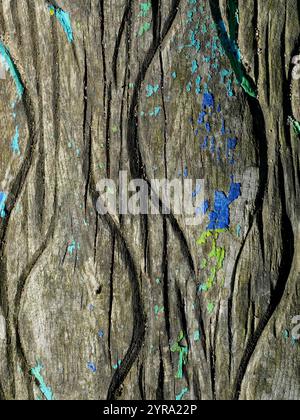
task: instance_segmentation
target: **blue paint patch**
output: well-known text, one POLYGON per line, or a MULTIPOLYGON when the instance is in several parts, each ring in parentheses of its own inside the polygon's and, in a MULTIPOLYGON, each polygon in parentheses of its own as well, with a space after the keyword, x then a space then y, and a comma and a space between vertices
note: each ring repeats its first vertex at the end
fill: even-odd
POLYGON ((230 191, 227 197, 224 192, 217 191, 215 194, 215 199, 214 210, 210 214, 210 222, 207 230, 211 230, 228 229, 230 226, 230 205, 241 196, 241 184, 232 182, 231 180, 230 191))
POLYGON ((204 93, 203 97, 202 108, 204 112, 207 108, 211 108, 214 109, 215 104, 214 97, 211 93, 204 93))
POLYGON ((100 330, 98 333, 98 337, 101 338, 105 337, 104 336, 104 331, 100 330))
POLYGON ((204 119, 206 115, 206 112, 202 111, 202 113, 201 111, 198 117, 198 124, 202 124, 204 123, 204 119))
POLYGON ((61 9, 57 7, 55 7, 51 5, 50 7, 49 5, 50 12, 55 15, 55 16, 63 28, 69 42, 72 43, 74 39, 72 27, 69 13, 68 13, 61 9))
POLYGON ((192 196, 194 198, 198 197, 197 196, 201 191, 201 186, 199 185, 197 185, 195 190, 193 191, 192 196))
POLYGON ((54 400, 53 393, 51 388, 47 386, 41 374, 41 369, 42 371, 43 367, 41 364, 37 364, 37 366, 36 367, 31 369, 31 373, 34 377, 37 382, 38 382, 40 390, 46 399, 47 400, 54 400))
POLYGON ((90 362, 87 364, 88 369, 93 373, 96 373, 97 371, 97 369, 94 363, 90 362))
POLYGON ((205 200, 203 204, 203 214, 206 214, 208 212, 209 208, 209 201, 207 200, 205 200))
POLYGON ((17 125, 16 129, 15 134, 12 140, 11 145, 12 150, 15 154, 20 156, 21 152, 20 153, 19 138, 19 128, 17 125))
POLYGON ((20 74, 12 59, 9 51, 4 45, 1 40, 0 43, 0 53, 7 65, 11 75, 14 80, 19 98, 21 98, 23 94, 25 89, 22 82, 20 74))
POLYGON ((237 146, 237 139, 235 138, 228 138, 227 141, 227 158, 230 159, 230 163, 233 164, 234 164, 234 157, 233 153, 235 150, 237 146))

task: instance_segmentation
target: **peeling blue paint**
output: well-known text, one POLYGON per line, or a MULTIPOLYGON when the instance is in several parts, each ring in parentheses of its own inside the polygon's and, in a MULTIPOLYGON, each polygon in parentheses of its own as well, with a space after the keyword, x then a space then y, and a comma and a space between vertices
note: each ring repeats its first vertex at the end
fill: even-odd
POLYGON ((93 373, 96 373, 97 371, 96 365, 94 363, 90 362, 87 364, 88 369, 93 373))
POLYGON ((214 209, 210 215, 210 222, 207 230, 229 229, 230 223, 230 210, 229 208, 231 204, 241 196, 241 183, 234 183, 232 179, 228 196, 226 196, 224 192, 217 191, 215 194, 215 198, 214 209))

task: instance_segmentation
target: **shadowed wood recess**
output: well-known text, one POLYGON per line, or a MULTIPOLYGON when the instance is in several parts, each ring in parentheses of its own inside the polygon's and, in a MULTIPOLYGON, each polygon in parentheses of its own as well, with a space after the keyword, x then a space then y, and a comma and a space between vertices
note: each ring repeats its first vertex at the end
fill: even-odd
MULTIPOLYGON (((175 400, 300 400, 300 280, 299 166, 300 148, 300 99, 297 56, 300 52, 300 4, 298 0, 0 0, 0 8, 0 302, 0 400, 68 400, 72 399, 175 400), (99 180, 109 178, 119 185, 119 171, 127 171, 128 179, 143 179, 149 187, 152 179, 204 179, 204 199, 195 210, 203 216, 199 225, 190 225, 186 216, 175 213, 151 215, 101 215, 97 210, 99 180)), ((192 194, 197 199, 200 188, 192 194)))

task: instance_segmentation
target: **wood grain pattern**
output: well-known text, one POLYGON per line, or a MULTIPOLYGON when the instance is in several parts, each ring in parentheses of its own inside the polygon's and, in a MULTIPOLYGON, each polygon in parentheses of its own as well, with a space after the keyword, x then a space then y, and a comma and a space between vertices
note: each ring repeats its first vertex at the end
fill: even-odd
POLYGON ((292 318, 300 313, 299 251, 300 239, 299 208, 299 171, 300 141, 288 123, 289 116, 299 120, 299 81, 292 81, 292 57, 299 53, 300 9, 298 0, 238 0, 237 45, 242 54, 243 72, 257 89, 257 99, 248 95, 237 82, 229 59, 220 42, 219 19, 232 28, 231 0, 152 0, 149 11, 142 13, 141 2, 134 0, 61 0, 56 2, 40 0, 0 0, 0 35, 20 74, 26 90, 21 100, 16 100, 16 88, 9 74, 0 83, 0 115, 1 141, 0 190, 7 194, 6 215, 0 219, 0 399, 34 399, 43 396, 30 371, 38 363, 43 364, 42 375, 57 399, 173 399, 187 387, 186 399, 214 400, 231 399, 299 399, 299 343, 291 340, 292 318), (127 170, 131 177, 149 181, 154 178, 174 179, 187 168, 191 178, 205 178, 208 198, 212 210, 215 190, 228 194, 231 176, 242 185, 242 196, 230 206, 231 225, 229 230, 220 233, 216 243, 226 251, 225 259, 211 290, 199 294, 199 285, 205 283, 209 275, 210 241, 202 247, 195 242, 207 228, 208 219, 199 227, 188 226, 184 218, 176 215, 110 217, 98 215, 96 182, 107 177, 118 181, 119 170, 127 170), (209 116, 212 130, 220 148, 220 157, 201 146, 207 133, 198 121, 205 89, 213 94, 222 111, 209 116), (70 13, 75 42, 69 43, 61 25, 49 11, 49 3, 70 13), (170 351, 182 330, 185 339, 180 344, 189 350, 182 379, 176 378, 180 353, 170 351), (226 153, 226 135, 220 135, 221 115, 231 136, 238 139, 233 165, 226 153), (11 142, 17 125, 20 132, 20 157, 11 151, 11 142), (160 86, 155 94, 147 96, 148 84, 160 86), (92 362, 97 369, 94 374, 87 366, 92 362), (165 310, 157 315, 155 306, 165 310))

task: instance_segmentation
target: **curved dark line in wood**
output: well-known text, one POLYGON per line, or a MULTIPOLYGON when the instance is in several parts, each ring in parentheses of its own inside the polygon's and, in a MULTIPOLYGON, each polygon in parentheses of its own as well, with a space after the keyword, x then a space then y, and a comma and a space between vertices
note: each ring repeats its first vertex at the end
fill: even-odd
MULTIPOLYGON (((259 183, 258 190, 255 202, 255 212, 252 218, 245 241, 244 241, 236 259, 233 272, 231 284, 231 291, 228 303, 228 321, 229 349, 231 353, 232 346, 232 325, 233 295, 235 287, 235 281, 238 267, 248 236, 252 229, 255 219, 258 225, 260 242, 264 263, 265 261, 264 226, 263 219, 263 204, 268 184, 268 176, 269 172, 268 161, 268 142, 266 132, 266 127, 264 115, 259 101, 245 94, 246 98, 253 119, 254 135, 257 143, 258 158, 260 162, 259 169, 259 183)), ((277 306, 272 305, 267 312, 261 321, 253 336, 250 338, 240 365, 235 382, 234 399, 238 399, 240 393, 242 381, 246 371, 247 367, 255 349, 259 339, 264 329, 274 312, 277 306)), ((210 0, 212 14, 215 24, 222 16, 219 1, 214 1, 210 0)), ((230 359, 231 362, 231 354, 230 359)))
MULTIPOLYGON (((22 99, 23 108, 26 115, 29 135, 29 139, 26 148, 24 159, 21 167, 12 185, 10 195, 6 205, 6 217, 2 220, 0 228, 0 253, 1 257, 0 268, 0 272, 5 271, 5 276, 3 276, 1 286, 1 303, 3 303, 3 296, 5 300, 4 305, 6 316, 6 332, 8 340, 7 340, 10 344, 8 347, 8 353, 11 353, 13 349, 13 345, 8 316, 8 300, 7 293, 8 281, 4 264, 5 266, 4 252, 6 241, 5 240, 9 223, 13 209, 14 209, 25 184, 29 171, 32 165, 33 156, 38 142, 38 137, 37 133, 39 129, 36 126, 33 109, 34 109, 29 92, 25 89, 22 99), (5 289, 5 295, 3 295, 3 288, 5 289)), ((14 316, 16 330, 17 350, 20 357, 22 365, 27 366, 26 358, 21 343, 19 332, 19 327, 18 322, 14 316)), ((24 275, 21 275, 17 289, 15 304, 18 303, 22 295, 24 275)), ((59 89, 54 89, 55 94, 53 103, 54 107, 54 114, 57 115, 56 96, 59 95, 59 89)), ((9 366, 11 370, 14 364, 12 355, 8 354, 9 366)), ((27 378, 27 389, 29 394, 33 399, 33 395, 30 384, 27 378)), ((53 81, 56 83, 56 73, 53 81)), ((58 125, 55 124, 55 130, 57 130, 58 125)), ((14 379, 14 373, 10 376, 14 379)), ((56 41, 56 46, 58 50, 58 45, 56 41)), ((35 255, 34 260, 38 260, 35 255)), ((44 243, 40 249, 42 249, 45 242, 44 243)), ((32 271, 34 264, 30 270, 32 271)), ((15 394, 15 389, 12 393, 15 394)), ((26 269, 23 274, 27 272, 26 269)), ((24 284, 25 286, 26 277, 24 284)))
MULTIPOLYGON (((112 234, 117 240, 121 249, 121 255, 125 265, 128 269, 130 282, 131 282, 133 307, 132 308, 134 325, 131 343, 119 369, 115 373, 111 381, 108 392, 107 399, 112 400, 116 399, 119 390, 140 352, 144 339, 146 327, 145 328, 146 320, 139 282, 140 275, 125 239, 120 230, 109 214, 104 216, 99 216, 102 221, 108 226, 112 234)), ((92 175, 91 177, 90 191, 94 206, 96 209, 96 203, 98 198, 98 194, 96 190, 96 186, 92 175)))
POLYGON ((126 4, 121 24, 119 28, 118 34, 116 39, 114 51, 112 65, 112 69, 114 81, 115 86, 117 87, 118 80, 117 69, 118 57, 121 43, 124 32, 132 6, 132 0, 127 0, 127 4, 126 4))

